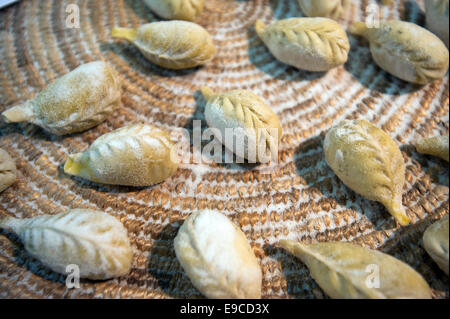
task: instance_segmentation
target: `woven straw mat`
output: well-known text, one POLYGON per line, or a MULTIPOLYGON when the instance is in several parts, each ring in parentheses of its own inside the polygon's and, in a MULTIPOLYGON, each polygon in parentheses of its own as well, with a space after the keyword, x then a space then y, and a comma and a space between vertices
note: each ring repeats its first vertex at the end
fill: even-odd
MULTIPOLYGON (((250 242, 263 270, 262 297, 267 298, 326 298, 302 262, 275 246, 279 239, 306 241, 349 241, 386 252, 409 264, 423 276, 431 287, 435 298, 449 298, 449 280, 421 247, 421 237, 426 227, 449 212, 448 169, 444 161, 418 154, 412 144, 417 137, 449 133, 449 76, 423 87, 406 83, 384 72, 373 62, 366 41, 350 36, 352 47, 347 64, 325 74, 300 71, 276 61, 255 34, 253 24, 259 18, 268 23, 275 19, 302 16, 296 0, 258 1, 207 0, 205 11, 197 21, 211 33, 218 48, 216 58, 204 67, 181 71, 165 70, 150 63, 130 44, 112 39, 109 32, 113 26, 134 27, 159 19, 138 0, 45 0, 23 0, 17 4, 0 11, 0 111, 29 99, 56 78, 87 62, 101 59, 109 62, 123 77, 124 84, 121 107, 102 124, 83 133, 58 138, 31 124, 1 125, 0 146, 15 159, 18 170, 18 181, 0 195, 0 213, 24 218, 45 214, 55 214, 71 208, 89 208, 104 211, 119 218, 128 230, 134 251, 133 268, 128 276, 103 282, 81 281, 81 289, 66 289, 64 276, 53 273, 27 254, 17 237, 0 230, 0 298, 203 298, 192 285, 175 257, 173 240, 182 221, 193 211, 206 208, 219 210, 241 227, 250 242), (192 130, 193 120, 202 120, 205 102, 198 90, 204 84, 215 90, 248 89, 264 98, 281 119, 284 132, 276 172, 264 174, 250 164, 183 164, 175 176, 154 187, 134 188, 101 185, 65 175, 61 167, 69 154, 84 151, 99 136, 131 123, 151 123, 170 131, 181 126, 192 130), (406 163, 406 183, 402 200, 413 223, 407 227, 399 227, 381 204, 364 199, 342 184, 325 162, 322 149, 324 134, 335 122, 360 117, 368 119, 390 134, 400 146, 406 163), (78 4, 80 11, 80 29, 66 28, 66 6, 71 3, 78 4)), ((393 6, 381 8, 383 18, 401 19, 424 25, 423 1, 396 1, 393 6)), ((376 1, 355 1, 340 22, 347 27, 352 21, 365 18, 367 7, 376 1)))

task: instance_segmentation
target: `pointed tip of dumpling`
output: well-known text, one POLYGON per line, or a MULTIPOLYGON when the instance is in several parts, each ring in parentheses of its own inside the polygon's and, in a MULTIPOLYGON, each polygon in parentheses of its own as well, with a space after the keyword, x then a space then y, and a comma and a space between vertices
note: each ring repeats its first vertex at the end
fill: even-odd
POLYGON ((64 166, 64 172, 67 174, 75 176, 79 176, 82 169, 82 165, 80 161, 82 154, 83 153, 77 153, 79 154, 70 155, 66 162, 64 166))
POLYGON ((135 41, 137 37, 137 29, 127 28, 118 27, 114 27, 111 31, 111 35, 114 39, 115 38, 127 40, 131 42, 135 41))
POLYGON ((28 103, 24 103, 26 104, 19 105, 11 108, 5 111, 1 114, 3 119, 6 123, 10 123, 29 122, 33 120, 34 118, 34 114, 32 106, 28 103))
POLYGON ((259 37, 260 36, 261 38, 262 33, 266 28, 266 26, 262 20, 258 19, 255 24, 254 26, 255 30, 259 37))
POLYGON ((279 246, 284 249, 290 253, 294 255, 298 255, 298 250, 302 248, 303 246, 301 243, 290 240, 280 240, 278 243, 279 246))
POLYGON ((214 91, 211 89, 207 87, 201 87, 200 90, 205 99, 208 100, 214 95, 215 95, 214 91))
POLYGON ((411 221, 407 214, 402 204, 401 199, 397 200, 393 200, 389 203, 384 205, 389 212, 396 220, 401 226, 405 226, 409 225, 411 221))
POLYGON ((356 21, 358 22, 354 22, 349 28, 349 32, 354 35, 366 37, 366 32, 368 28, 364 22, 356 21))

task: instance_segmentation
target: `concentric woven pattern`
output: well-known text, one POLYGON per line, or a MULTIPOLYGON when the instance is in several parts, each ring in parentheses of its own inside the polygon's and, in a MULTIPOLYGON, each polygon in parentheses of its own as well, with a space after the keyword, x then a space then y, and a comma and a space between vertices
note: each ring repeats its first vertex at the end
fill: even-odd
MULTIPOLYGON (((367 44, 363 40, 350 37, 352 47, 348 63, 325 74, 303 72, 277 62, 257 37, 252 27, 257 17, 268 23, 273 20, 301 15, 296 1, 292 0, 207 0, 205 12, 198 20, 212 35, 218 50, 215 59, 204 67, 186 71, 166 71, 146 61, 129 43, 111 40, 110 31, 113 26, 134 27, 158 19, 138 0, 23 0, 18 4, 0 11, 0 111, 31 98, 54 79, 87 62, 100 59, 107 61, 120 73, 124 81, 122 105, 106 122, 86 132, 65 137, 56 137, 33 125, 1 125, 0 145, 15 159, 19 171, 17 182, 0 195, 0 213, 24 218, 79 207, 103 210, 119 218, 128 230, 135 253, 132 271, 127 277, 103 282, 82 281, 80 289, 66 289, 64 277, 51 272, 26 254, 17 238, 5 232, 0 232, 0 297, 71 298, 113 297, 132 298, 201 298, 200 293, 192 286, 175 257, 173 239, 182 221, 194 210, 207 208, 220 210, 241 227, 249 239, 263 270, 263 298, 325 298, 324 294, 301 262, 274 246, 281 239, 312 241, 351 241, 384 251, 405 261, 423 275, 432 288, 435 298, 448 298, 449 281, 421 247, 421 236, 426 227, 449 212, 448 168, 442 160, 417 154, 411 144, 417 137, 449 133, 449 78, 421 87, 405 83, 380 70, 371 58, 367 44), (171 131, 178 127, 192 128, 193 119, 203 120, 204 101, 198 91, 203 84, 219 91, 242 88, 251 90, 265 99, 280 117, 284 132, 277 171, 264 176, 252 165, 183 164, 175 176, 154 187, 138 189, 99 185, 65 175, 61 168, 68 154, 83 151, 99 136, 127 124, 138 122, 150 123, 171 131), (334 122, 358 117, 367 118, 388 132, 400 146, 407 166, 403 202, 412 221, 412 226, 400 228, 381 205, 358 196, 343 185, 325 163, 322 148, 324 134, 334 122), (66 6, 71 3, 78 4, 81 16, 80 29, 66 29, 66 6)), ((398 18, 424 25, 423 2, 401 1, 382 9, 383 18, 398 18)), ((351 21, 365 18, 367 7, 376 1, 355 1, 341 23, 348 26, 351 21)))

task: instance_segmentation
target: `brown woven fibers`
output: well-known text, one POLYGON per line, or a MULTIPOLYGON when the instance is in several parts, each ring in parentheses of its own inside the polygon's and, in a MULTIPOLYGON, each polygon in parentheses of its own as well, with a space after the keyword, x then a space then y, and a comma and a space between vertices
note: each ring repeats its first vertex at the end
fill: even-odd
MULTIPOLYGON (((0 195, 0 213, 24 218, 47 213, 53 214, 70 208, 81 207, 103 210, 118 217, 128 229, 135 253, 133 268, 129 276, 104 282, 83 281, 80 289, 66 289, 63 276, 51 272, 26 254, 16 237, 0 231, 0 297, 139 298, 202 297, 186 277, 175 257, 172 241, 182 220, 194 210, 207 207, 220 210, 241 226, 251 243, 263 269, 263 298, 324 298, 324 294, 311 278, 307 269, 302 263, 273 246, 279 239, 286 238, 308 241, 351 241, 387 252, 408 263, 424 276, 437 298, 448 298, 449 281, 420 246, 422 233, 429 223, 449 213, 448 169, 441 160, 417 154, 411 144, 417 137, 449 133, 449 77, 422 88, 405 83, 380 70, 372 61, 366 42, 350 37, 352 47, 348 64, 324 74, 314 74, 297 70, 277 62, 258 39, 251 27, 258 17, 266 21, 301 15, 295 0, 207 0, 205 12, 197 21, 210 31, 218 48, 217 57, 205 67, 186 71, 164 70, 148 62, 130 44, 110 39, 110 28, 116 25, 130 27, 158 20, 139 0, 27 0, 0 11, 0 111, 30 98, 57 77, 86 62, 102 59, 110 63, 124 78, 122 106, 104 123, 86 132, 60 138, 32 125, 4 125, 0 130, 0 145, 15 159, 19 171, 17 182, 0 195), (280 117, 285 133, 282 140, 279 169, 271 175, 263 175, 247 165, 183 165, 174 177, 155 187, 140 189, 99 185, 65 175, 60 168, 69 153, 84 151, 98 136, 129 123, 146 122, 171 130, 177 127, 191 127, 193 119, 203 119, 204 102, 197 90, 203 84, 217 90, 247 88, 262 96, 280 117), (343 185, 325 163, 322 152, 323 133, 336 121, 362 116, 383 128, 401 145, 407 168, 403 202, 413 222, 409 227, 399 228, 381 205, 358 196, 343 185), (81 16, 80 30, 66 28, 66 6, 71 3, 78 4, 81 16)), ((424 25, 423 2, 399 0, 394 6, 383 8, 383 18, 398 18, 424 25)), ((341 22, 346 26, 353 20, 364 18, 367 6, 377 2, 362 0, 355 3, 341 22)))

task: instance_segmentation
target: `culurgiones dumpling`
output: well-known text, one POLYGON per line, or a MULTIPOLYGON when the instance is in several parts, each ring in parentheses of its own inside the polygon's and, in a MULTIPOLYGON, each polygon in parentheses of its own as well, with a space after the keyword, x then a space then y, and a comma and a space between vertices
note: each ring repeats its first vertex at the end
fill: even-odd
POLYGON ((421 138, 417 140, 416 144, 416 148, 419 153, 431 155, 436 156, 448 162, 449 162, 449 136, 436 136, 429 138, 421 138))
POLYGON ((305 263, 309 269, 312 277, 328 296, 335 299, 431 299, 432 295, 430 287, 421 275, 407 264, 387 254, 346 242, 323 242, 308 244, 286 240, 281 240, 279 245, 305 263))
POLYGON ((189 215, 180 228, 174 242, 175 252, 178 260, 193 284, 202 294, 211 299, 261 299, 262 274, 261 269, 257 259, 245 235, 240 228, 233 223, 224 215, 216 211, 204 210, 189 215))
POLYGON ((284 63, 300 69, 315 72, 323 72, 342 65, 347 61, 350 47, 346 32, 336 21, 326 18, 291 18, 277 21, 267 26, 259 19, 255 24, 255 31, 268 48, 271 53, 280 61, 284 63))
POLYGON ((173 175, 177 170, 179 163, 176 146, 170 139, 170 134, 151 125, 136 124, 121 128, 101 136, 91 145, 87 151, 69 156, 64 167, 65 173, 87 179, 94 182, 105 184, 141 187, 154 185, 173 175))
POLYGON ((357 193, 369 199, 381 202, 401 226, 409 225, 410 220, 402 204, 402 193, 405 180, 405 165, 403 157, 399 148, 389 135, 368 121, 360 119, 358 120, 346 120, 331 128, 325 137, 324 146, 324 152, 326 161, 343 183, 357 193))
POLYGON ((2 192, 14 183, 16 180, 17 171, 16 166, 14 161, 8 153, 4 150, 0 148, 0 193, 2 192))
POLYGON ((44 215, 26 219, 19 219, 7 216, 0 216, 0 228, 8 230, 18 236, 29 254, 39 260, 46 266, 58 273, 67 274, 67 267, 74 265, 78 267, 80 277, 95 280, 104 280, 125 275, 129 273, 132 263, 133 253, 127 231, 120 221, 107 213, 85 209, 75 209, 54 215, 44 215))
POLYGON ((117 72, 105 62, 95 61, 80 66, 74 70, 58 79, 30 100, 21 105, 13 107, 1 114, 7 123, 26 122, 35 124, 54 134, 63 135, 84 131, 101 123, 119 106, 121 99, 121 79, 117 72))
POLYGON ((144 3, 155 13, 159 16, 165 19, 176 20, 181 20, 194 21, 203 11, 205 0, 144 0, 144 3))
POLYGON ((136 29, 124 28, 114 28, 111 33, 113 37, 127 40, 139 49, 140 52, 149 60, 155 64, 164 68, 177 70, 191 68, 205 64, 211 60, 215 54, 215 47, 211 37, 207 30, 195 23, 184 21, 161 21, 143 25, 136 29))
POLYGON ((240 158, 245 158, 251 163, 266 163, 278 157, 278 151, 282 135, 282 130, 281 123, 276 113, 270 108, 265 103, 262 99, 253 93, 247 90, 234 90, 223 93, 215 93, 210 88, 204 87, 200 90, 207 101, 205 108, 205 118, 210 128, 213 128, 213 133, 218 141, 220 141, 229 151, 233 152, 240 158))
POLYGON ((423 245, 426 251, 444 272, 449 276, 449 216, 447 215, 427 228, 423 236, 423 245))

